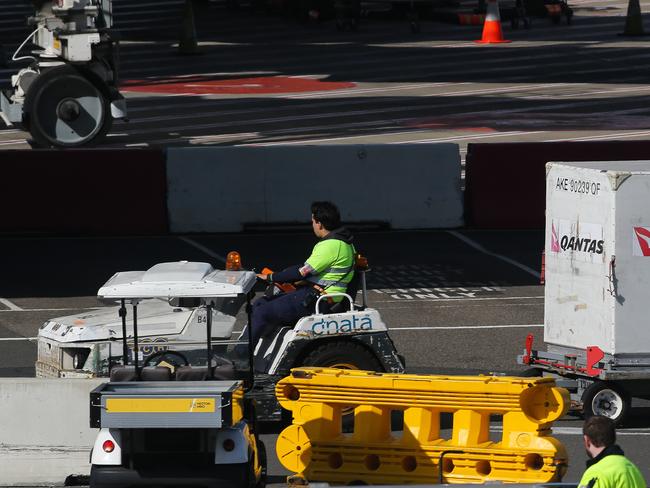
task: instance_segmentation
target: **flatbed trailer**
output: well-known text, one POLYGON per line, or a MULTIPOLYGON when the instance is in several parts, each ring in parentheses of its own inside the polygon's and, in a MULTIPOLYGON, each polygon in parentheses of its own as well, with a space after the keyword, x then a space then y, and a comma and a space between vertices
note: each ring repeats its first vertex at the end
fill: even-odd
POLYGON ((523 353, 517 362, 532 367, 531 374, 553 374, 562 378, 559 384, 571 390, 574 406, 587 416, 604 415, 621 424, 631 409, 631 397, 650 398, 650 332, 647 326, 647 291, 650 284, 650 208, 647 189, 650 185, 650 161, 611 161, 607 162, 582 162, 548 163, 546 189, 545 298, 544 341, 547 345, 547 352, 533 348, 533 338, 529 336, 523 353))

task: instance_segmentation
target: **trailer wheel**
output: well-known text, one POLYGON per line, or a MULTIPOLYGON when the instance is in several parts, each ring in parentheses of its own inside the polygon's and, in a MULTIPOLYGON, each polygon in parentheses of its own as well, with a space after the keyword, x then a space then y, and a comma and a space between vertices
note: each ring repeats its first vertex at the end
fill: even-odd
POLYGON ((612 383, 601 381, 596 381, 588 386, 585 390, 582 396, 583 410, 583 414, 585 418, 597 415, 608 417, 618 425, 622 423, 631 408, 631 401, 629 396, 626 392, 616 385, 612 383))
POLYGON ((379 371, 383 371, 383 368, 375 356, 362 345, 352 342, 333 341, 317 347, 307 355, 300 365, 309 366, 319 366, 344 369, 379 371))
POLYGON ((64 65, 44 71, 34 80, 26 94, 25 105, 25 118, 24 125, 29 128, 35 147, 78 147, 97 142, 106 135, 112 123, 109 101, 102 91, 72 66, 64 65))
POLYGON ((525 370, 520 373, 519 374, 520 377, 541 377, 543 376, 543 372, 541 369, 532 367, 525 370))

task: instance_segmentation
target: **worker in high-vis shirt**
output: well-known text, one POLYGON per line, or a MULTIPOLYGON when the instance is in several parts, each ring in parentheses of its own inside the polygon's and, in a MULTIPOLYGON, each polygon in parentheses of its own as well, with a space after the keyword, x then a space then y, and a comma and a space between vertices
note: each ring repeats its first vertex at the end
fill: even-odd
POLYGON ((583 428, 583 435, 584 445, 588 456, 587 467, 579 484, 579 488, 646 488, 646 483, 640 471, 631 461, 626 458, 622 449, 616 443, 615 425, 611 419, 603 416, 592 416, 585 421, 583 428))
MULTIPOLYGON (((269 283, 293 283, 297 288, 293 291, 271 296, 260 297, 253 305, 251 324, 253 345, 268 331, 283 325, 293 325, 298 319, 314 313, 317 299, 322 295, 345 292, 354 275, 355 248, 352 244, 353 236, 349 231, 341 226, 340 212, 332 202, 313 202, 311 208, 313 232, 319 239, 308 259, 302 264, 292 266, 276 273, 258 274, 258 278, 269 283)), ((320 301, 319 313, 327 313, 333 304, 340 301, 343 297, 335 296, 320 301)))

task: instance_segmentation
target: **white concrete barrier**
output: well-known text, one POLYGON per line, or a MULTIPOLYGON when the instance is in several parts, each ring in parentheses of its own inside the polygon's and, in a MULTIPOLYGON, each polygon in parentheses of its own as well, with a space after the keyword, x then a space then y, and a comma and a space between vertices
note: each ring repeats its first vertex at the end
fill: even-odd
POLYGON ((285 224, 310 222, 309 205, 313 200, 329 200, 339 205, 344 222, 385 222, 397 229, 440 228, 457 227, 463 225, 463 206, 460 185, 460 159, 458 146, 454 144, 406 144, 396 145, 277 146, 269 147, 175 148, 168 149, 167 166, 169 225, 172 232, 221 232, 240 231, 247 224, 285 224))
POLYGON ((97 431, 89 427, 89 392, 107 379, 61 379, 1 378, 0 383, 0 485, 5 486, 24 486, 44 484, 63 484, 68 475, 88 475, 90 470, 89 456, 97 431))

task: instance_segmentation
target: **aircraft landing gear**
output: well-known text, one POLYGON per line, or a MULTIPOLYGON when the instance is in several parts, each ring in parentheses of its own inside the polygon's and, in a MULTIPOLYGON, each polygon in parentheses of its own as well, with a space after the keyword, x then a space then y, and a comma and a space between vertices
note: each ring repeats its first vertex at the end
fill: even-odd
POLYGON ((92 82, 72 66, 64 65, 43 72, 35 79, 26 95, 23 124, 33 137, 33 145, 39 147, 77 147, 99 142, 108 132, 112 124, 109 99, 92 82))

